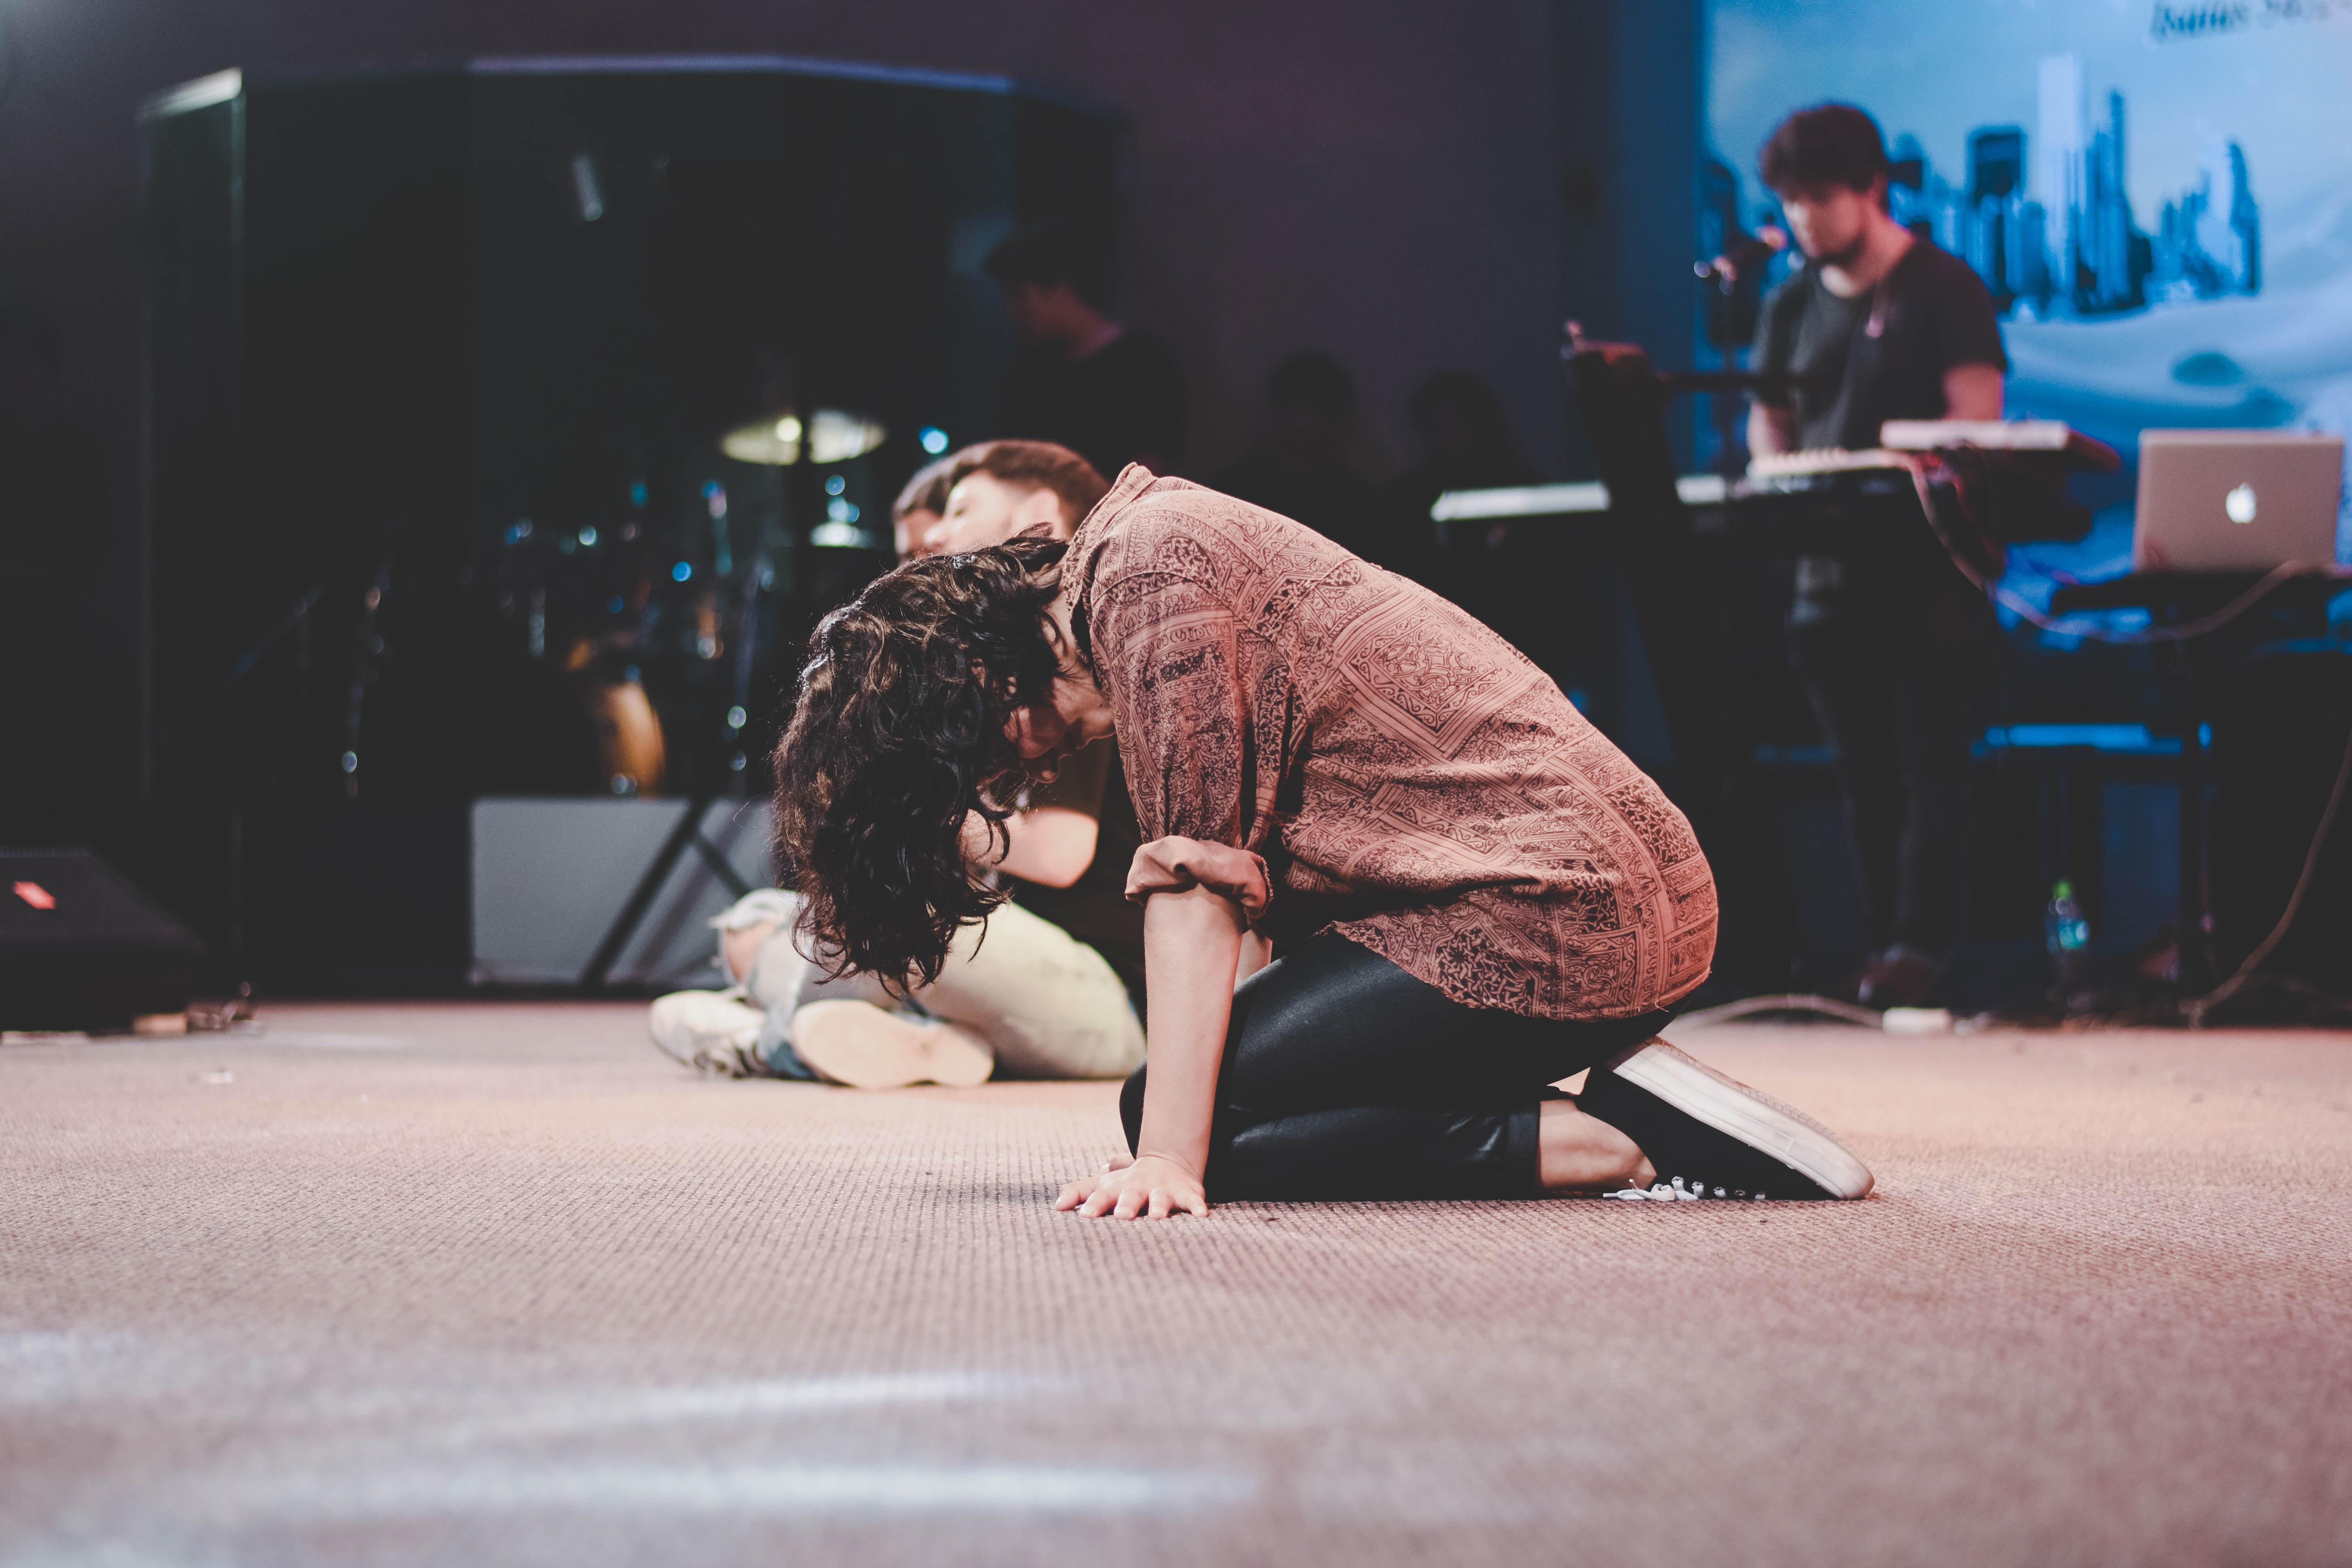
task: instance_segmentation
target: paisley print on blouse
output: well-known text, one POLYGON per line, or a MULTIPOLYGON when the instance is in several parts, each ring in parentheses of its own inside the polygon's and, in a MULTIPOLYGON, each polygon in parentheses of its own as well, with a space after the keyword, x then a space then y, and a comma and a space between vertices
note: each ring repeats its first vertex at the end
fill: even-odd
POLYGON ((1254 925, 1281 944, 1335 931, 1466 1005, 1559 1020, 1633 1016, 1682 998, 1707 976, 1717 923, 1712 874, 1686 820, 1655 784, 1592 727, 1534 664, 1465 612, 1420 586, 1361 561, 1307 527, 1215 492, 1130 466, 1077 531, 1066 564, 1066 585, 1111 708, 1145 844, 1131 889, 1157 887, 1200 846, 1226 846, 1261 858, 1265 885, 1254 925))

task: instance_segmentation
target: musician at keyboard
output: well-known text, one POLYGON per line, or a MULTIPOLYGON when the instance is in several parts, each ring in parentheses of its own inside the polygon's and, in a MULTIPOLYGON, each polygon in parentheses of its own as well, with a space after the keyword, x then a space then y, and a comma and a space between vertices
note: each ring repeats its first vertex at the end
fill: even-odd
MULTIPOLYGON (((1853 985, 1859 998, 1875 1006, 1917 1005, 1932 996, 1941 959, 1958 932, 1969 826, 1968 754, 1995 641, 1990 609, 1916 511, 1809 542, 1800 560, 1788 633, 1791 659, 1831 748, 1864 879, 1875 950, 1853 985)), ((1748 425, 1750 451, 1759 458, 1810 448, 1876 449, 1887 419, 1999 419, 2007 365, 1992 299, 1969 266, 1894 222, 1886 208, 1888 163, 1878 125, 1852 105, 1823 104, 1790 114, 1762 149, 1760 174, 1780 201, 1805 264, 1766 300, 1751 366, 1788 380, 1785 395, 1759 396, 1748 425)))

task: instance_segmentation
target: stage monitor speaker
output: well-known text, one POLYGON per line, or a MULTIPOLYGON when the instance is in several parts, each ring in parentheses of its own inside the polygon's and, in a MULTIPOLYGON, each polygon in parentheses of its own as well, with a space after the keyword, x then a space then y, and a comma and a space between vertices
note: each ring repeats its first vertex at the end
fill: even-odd
POLYGON ((207 952, 204 943, 151 897, 86 847, 0 847, 0 1028, 31 1030, 126 1028, 138 1016, 183 1011, 202 974, 207 952))

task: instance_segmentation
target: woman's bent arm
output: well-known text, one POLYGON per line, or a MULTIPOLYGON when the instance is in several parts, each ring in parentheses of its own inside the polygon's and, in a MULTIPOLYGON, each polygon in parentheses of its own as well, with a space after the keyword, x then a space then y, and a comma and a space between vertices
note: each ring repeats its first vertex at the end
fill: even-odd
POLYGON ((1205 1173, 1219 1069, 1231 1016, 1232 998, 1243 933, 1242 910, 1235 902, 1206 886, 1187 890, 1153 893, 1145 907, 1145 963, 1154 983, 1149 1001, 1149 1037, 1154 1044, 1137 1154, 1164 1156, 1185 1163, 1197 1173, 1205 1173))
POLYGON ((1243 944, 1244 914, 1240 904, 1206 886, 1150 894, 1145 906, 1145 959, 1148 976, 1150 1059, 1136 1157, 1127 1167, 1063 1187, 1056 1207, 1126 1218, 1207 1212, 1204 1181, 1220 1066, 1230 1019, 1235 973, 1243 944))

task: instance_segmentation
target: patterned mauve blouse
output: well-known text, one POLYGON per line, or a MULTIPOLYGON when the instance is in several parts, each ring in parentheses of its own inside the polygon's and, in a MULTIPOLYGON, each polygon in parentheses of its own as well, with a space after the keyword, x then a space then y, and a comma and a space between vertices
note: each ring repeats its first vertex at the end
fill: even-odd
POLYGON ((1286 946, 1334 931, 1468 1005, 1557 1019, 1632 1017, 1684 997, 1707 976, 1717 931, 1713 877, 1687 822, 1656 785, 1592 727, 1530 660, 1450 602, 1355 557, 1307 527, 1223 495, 1131 465, 1078 529, 1065 564, 1066 588, 1111 710, 1146 847, 1138 855, 1129 894, 1206 881, 1241 900, 1261 932, 1286 946))

